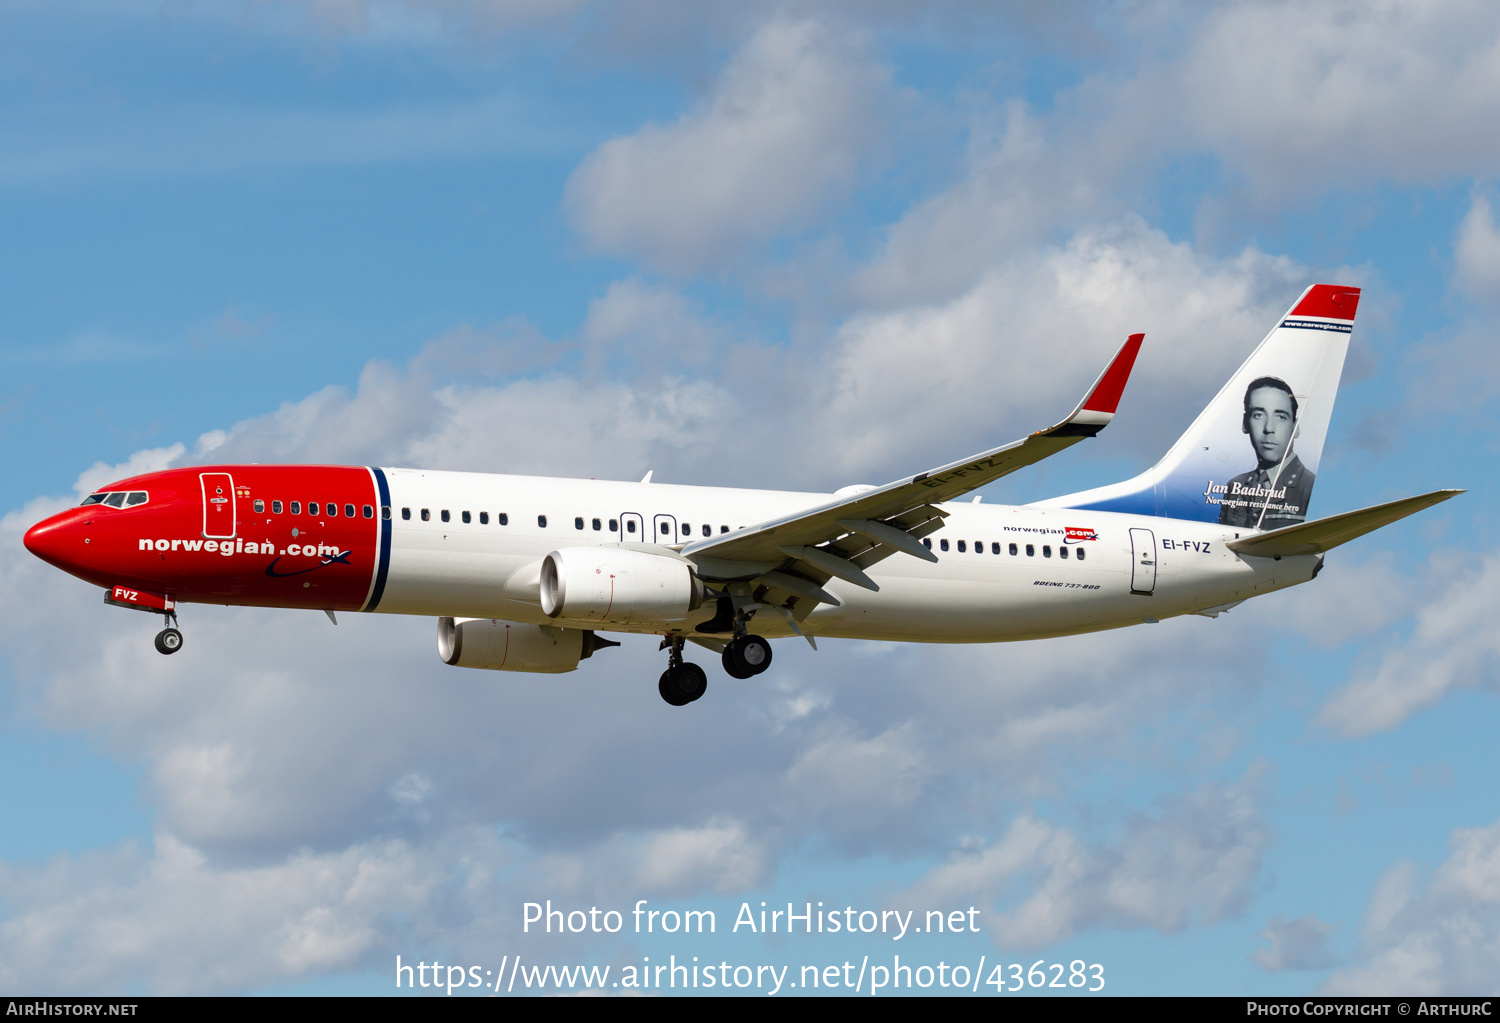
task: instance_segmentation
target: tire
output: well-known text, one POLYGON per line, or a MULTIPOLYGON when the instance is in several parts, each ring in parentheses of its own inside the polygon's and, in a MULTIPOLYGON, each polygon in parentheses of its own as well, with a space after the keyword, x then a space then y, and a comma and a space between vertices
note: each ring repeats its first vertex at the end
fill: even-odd
POLYGON ((757 675, 767 670, 770 666, 773 654, 771 644, 762 637, 754 635, 748 635, 741 641, 740 646, 739 657, 753 675, 757 675))
POLYGON ((697 664, 685 663, 675 669, 669 668, 660 678, 658 689, 663 700, 672 706, 683 706, 700 698, 706 690, 707 684, 706 674, 697 664))
POLYGON ((723 652, 721 660, 725 672, 735 679, 748 679, 753 673, 747 672, 736 656, 736 643, 730 643, 723 652))
POLYGON ((707 688, 707 676, 705 671, 695 663, 683 663, 679 668, 677 673, 676 682, 679 692, 684 696, 687 702, 694 702, 703 696, 707 688))
POLYGON ((725 649, 722 660, 726 672, 735 678, 747 679, 763 672, 769 667, 772 659, 772 648, 769 642, 760 636, 748 635, 732 642, 725 649))
POLYGON ((660 697, 671 706, 683 706, 686 702, 681 697, 676 684, 674 671, 670 668, 660 676, 658 689, 660 697))
POLYGON ((183 643, 183 635, 178 629, 169 627, 159 632, 155 638, 155 647, 160 654, 169 655, 178 651, 183 643))

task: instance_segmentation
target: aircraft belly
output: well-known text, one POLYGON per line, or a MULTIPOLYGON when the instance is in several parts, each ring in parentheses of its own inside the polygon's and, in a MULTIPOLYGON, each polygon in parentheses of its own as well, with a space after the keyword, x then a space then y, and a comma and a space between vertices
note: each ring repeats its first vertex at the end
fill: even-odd
POLYGON ((839 586, 834 591, 845 604, 837 609, 821 607, 808 618, 808 627, 818 635, 854 638, 950 642, 992 642, 1111 627, 1123 614, 1115 606, 1124 590, 1123 573, 1105 568, 1048 572, 1033 565, 1005 563, 954 567, 943 577, 890 573, 880 577, 881 592, 873 593, 850 586, 839 586))

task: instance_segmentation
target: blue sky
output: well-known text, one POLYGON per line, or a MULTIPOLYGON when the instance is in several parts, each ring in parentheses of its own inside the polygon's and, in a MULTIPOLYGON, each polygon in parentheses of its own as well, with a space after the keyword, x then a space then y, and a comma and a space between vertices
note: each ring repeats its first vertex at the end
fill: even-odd
POLYGON ((644 956, 809 964, 910 953, 913 962, 1101 962, 1112 993, 1474 992, 1491 989, 1500 954, 1500 812, 1493 735, 1500 558, 1487 528, 1493 506, 1500 239, 1494 221, 1500 17, 1485 3, 1085 4, 1038 16, 1026 5, 809 2, 734 5, 446 0, 154 3, 0 5, 0 433, 7 455, 0 646, 0 983, 12 992, 389 992, 401 961, 639 964, 644 956), (185 650, 168 661, 150 650, 152 626, 25 554, 23 530, 94 486, 135 471, 207 461, 319 461, 823 490, 915 472, 1056 421, 1129 331, 1148 338, 1117 420, 1100 439, 986 489, 987 502, 1025 502, 1125 478, 1154 462, 1304 286, 1322 280, 1366 289, 1317 488, 1318 515, 1448 486, 1470 494, 1334 552, 1317 582, 1206 618, 1064 640, 973 648, 781 643, 773 672, 674 713, 651 692, 661 655, 640 639, 546 680, 447 669, 433 654, 431 621, 189 607, 185 650), (715 908, 724 931, 743 902, 983 910, 983 933, 920 938, 524 935, 522 903, 549 899, 561 906, 715 908))

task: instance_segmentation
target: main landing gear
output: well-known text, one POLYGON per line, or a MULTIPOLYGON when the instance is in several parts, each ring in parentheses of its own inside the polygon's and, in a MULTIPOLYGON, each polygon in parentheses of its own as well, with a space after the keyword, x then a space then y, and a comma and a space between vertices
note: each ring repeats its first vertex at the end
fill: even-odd
MULTIPOLYGON (((683 706, 702 697, 707 687, 707 677, 702 667, 682 660, 683 637, 672 636, 663 639, 662 648, 669 650, 669 666, 660 678, 658 690, 663 700, 673 706, 683 706)), ((763 672, 769 667, 772 659, 772 647, 764 637, 746 634, 731 641, 723 650, 722 661, 725 671, 734 678, 747 679, 763 672)))
POLYGON ((768 641, 757 635, 745 634, 731 641, 725 648, 722 655, 722 663, 725 671, 732 677, 739 679, 747 679, 763 672, 770 666, 772 658, 772 647, 768 641))
POLYGON ((682 660, 683 639, 679 635, 665 639, 663 645, 669 649, 669 666, 659 679, 659 693, 665 702, 673 706, 683 706, 702 697, 707 687, 706 673, 698 665, 682 660))
POLYGON ((156 650, 163 655, 169 655, 175 653, 183 646, 183 635, 178 627, 175 614, 164 615, 165 628, 156 635, 154 642, 156 650))

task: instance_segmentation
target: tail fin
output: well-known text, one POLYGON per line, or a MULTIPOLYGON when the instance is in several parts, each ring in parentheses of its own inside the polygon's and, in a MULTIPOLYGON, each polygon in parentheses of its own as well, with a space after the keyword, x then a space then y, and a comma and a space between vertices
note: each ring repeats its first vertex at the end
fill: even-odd
POLYGON ((1360 294, 1359 288, 1319 284, 1308 288, 1159 463, 1141 475, 1124 482, 1037 503, 1043 506, 1114 511, 1213 522, 1255 529, 1272 529, 1305 521, 1360 294))

